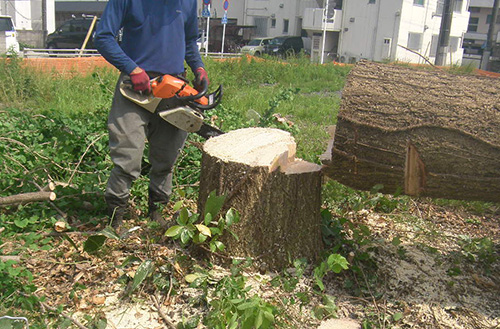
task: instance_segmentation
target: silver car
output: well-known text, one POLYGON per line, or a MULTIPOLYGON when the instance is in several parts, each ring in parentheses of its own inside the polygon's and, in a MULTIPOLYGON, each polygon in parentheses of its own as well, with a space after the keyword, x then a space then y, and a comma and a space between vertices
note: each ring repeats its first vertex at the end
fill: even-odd
POLYGON ((240 53, 247 54, 254 56, 259 56, 263 54, 265 46, 269 44, 269 43, 272 38, 255 38, 250 41, 246 46, 242 47, 241 51, 242 52, 240 53))

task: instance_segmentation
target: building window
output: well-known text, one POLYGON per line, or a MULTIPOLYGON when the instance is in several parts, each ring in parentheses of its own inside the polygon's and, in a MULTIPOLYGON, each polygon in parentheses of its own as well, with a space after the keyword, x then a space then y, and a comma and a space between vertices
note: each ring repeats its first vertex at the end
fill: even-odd
POLYGON ((276 28, 276 20, 277 19, 273 18, 271 20, 271 28, 276 28))
POLYGON ((461 45, 461 37, 458 37, 450 36, 449 43, 450 47, 450 51, 453 52, 457 52, 461 45))
POLYGON ((444 0, 438 0, 437 2, 435 15, 438 16, 442 16, 444 5, 444 0))
MULTIPOLYGON (((491 24, 492 19, 492 15, 490 14, 491 15, 487 15, 486 24, 491 24)), ((497 17, 496 24, 500 24, 500 15, 498 16, 497 17)))
POLYGON ((288 33, 289 27, 289 21, 288 19, 284 19, 283 22, 283 33, 288 33))
POLYGON ((432 37, 431 41, 430 52, 429 56, 431 57, 435 57, 437 52, 438 41, 439 35, 437 34, 433 34, 432 37))
POLYGON ((376 2, 376 0, 368 0, 368 4, 375 4, 376 2))
POLYGON ((409 49, 417 51, 420 50, 422 42, 422 33, 416 33, 410 32, 408 35, 408 42, 407 46, 409 49))
POLYGON ((413 0, 413 4, 419 6, 424 6, 424 0, 413 0))
POLYGON ((481 10, 481 8, 479 7, 469 7, 469 12, 474 13, 479 13, 481 10))
POLYGON ((462 11, 463 5, 463 0, 455 0, 454 8, 454 12, 459 13, 463 12, 462 11))
POLYGON ((477 17, 470 17, 469 20, 467 32, 477 32, 479 22, 479 18, 477 17))

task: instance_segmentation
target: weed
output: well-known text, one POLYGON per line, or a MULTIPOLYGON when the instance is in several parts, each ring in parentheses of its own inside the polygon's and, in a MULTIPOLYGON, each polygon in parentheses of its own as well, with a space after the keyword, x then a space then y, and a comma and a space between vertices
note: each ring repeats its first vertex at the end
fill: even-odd
POLYGON ((228 231, 229 227, 239 222, 239 213, 233 209, 229 209, 224 216, 219 217, 219 213, 224 204, 225 196, 217 196, 213 190, 209 195, 206 202, 202 222, 198 213, 192 213, 186 208, 182 208, 182 202, 178 202, 174 207, 174 211, 179 211, 179 215, 176 220, 178 224, 171 227, 166 231, 165 235, 181 242, 185 246, 192 242, 199 245, 204 244, 208 244, 210 251, 224 251, 225 245, 219 239, 224 232, 228 231))

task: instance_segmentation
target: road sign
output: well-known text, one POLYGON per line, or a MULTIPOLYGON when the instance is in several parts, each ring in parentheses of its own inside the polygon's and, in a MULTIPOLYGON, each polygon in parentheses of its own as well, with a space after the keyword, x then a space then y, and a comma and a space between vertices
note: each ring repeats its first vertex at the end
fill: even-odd
POLYGON ((205 6, 202 12, 202 17, 210 17, 210 12, 207 6, 205 6))
POLYGON ((223 6, 224 10, 226 10, 227 12, 229 5, 229 1, 227 0, 225 0, 223 6))
POLYGON ((228 21, 227 16, 227 11, 226 11, 223 16, 221 20, 221 24, 227 24, 228 21))
POLYGON ((203 0, 203 3, 206 5, 210 5, 211 4, 211 0, 203 0))

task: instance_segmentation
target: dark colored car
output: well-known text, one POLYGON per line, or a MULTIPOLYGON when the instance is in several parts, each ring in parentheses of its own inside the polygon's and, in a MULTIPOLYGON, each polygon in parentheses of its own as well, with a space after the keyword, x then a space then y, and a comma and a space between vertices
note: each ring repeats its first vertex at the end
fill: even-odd
POLYGON ((282 36, 273 38, 265 48, 265 52, 270 55, 274 55, 284 57, 292 56, 300 53, 304 48, 304 43, 302 37, 298 36, 282 36))
MULTIPOLYGON (((92 23, 93 17, 86 17, 82 18, 77 18, 66 21, 52 33, 47 36, 46 44, 46 48, 51 49, 80 49, 82 46, 92 23)), ((93 42, 93 37, 98 21, 98 19, 94 27, 93 32, 88 41, 85 49, 95 49, 93 42)))

